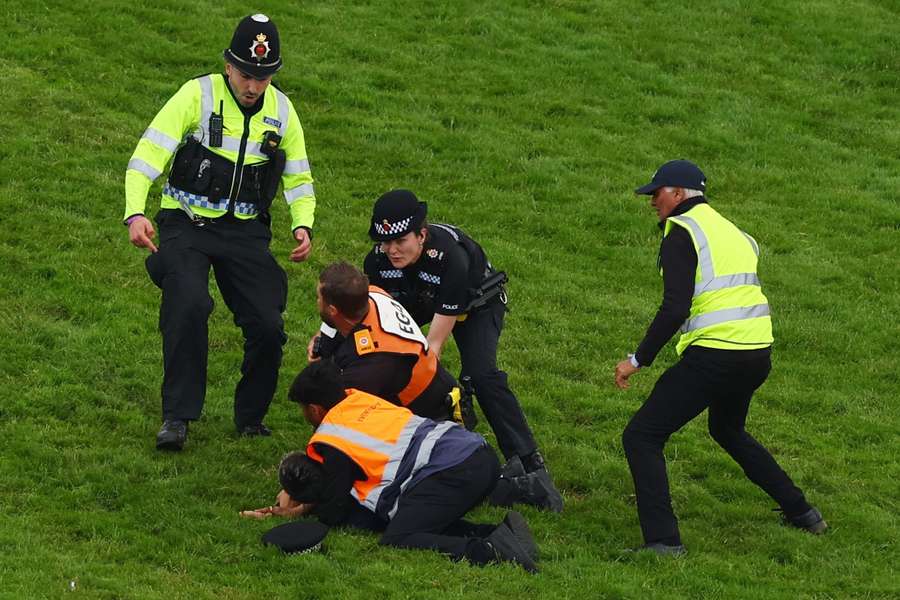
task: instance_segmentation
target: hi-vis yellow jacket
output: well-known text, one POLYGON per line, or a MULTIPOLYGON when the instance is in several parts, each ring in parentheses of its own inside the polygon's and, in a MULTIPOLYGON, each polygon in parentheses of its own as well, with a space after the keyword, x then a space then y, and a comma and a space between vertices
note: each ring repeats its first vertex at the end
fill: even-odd
POLYGON ((743 350, 765 348, 773 343, 772 327, 768 301, 761 289, 757 271, 759 249, 755 240, 721 215, 706 203, 701 203, 681 215, 669 217, 665 222, 664 236, 675 226, 683 227, 690 235, 698 258, 693 297, 689 316, 681 328, 682 334, 677 343, 676 350, 679 356, 690 344, 713 348, 743 350))
MULTIPOLYGON (((126 170, 125 182, 126 204, 124 218, 144 213, 147 195, 154 180, 165 172, 176 151, 190 135, 209 151, 232 162, 239 177, 244 167, 265 164, 269 159, 260 149, 266 131, 272 131, 283 137, 279 147, 286 153, 286 165, 281 178, 284 198, 289 205, 293 229, 302 226, 312 228, 316 202, 301 124, 293 106, 285 94, 272 85, 266 89, 261 110, 251 117, 245 117, 230 91, 224 75, 211 73, 186 82, 158 113, 139 141, 126 170), (224 127, 221 147, 210 147, 209 117, 214 113, 222 114, 224 127)), ((228 212, 230 200, 227 196, 214 202, 202 195, 183 192, 167 182, 163 189, 160 208, 180 208, 180 201, 188 204, 193 213, 206 217, 218 217, 228 212)), ((230 202, 236 218, 253 219, 258 212, 252 204, 230 202)), ((239 181, 233 190, 241 190, 239 181)))

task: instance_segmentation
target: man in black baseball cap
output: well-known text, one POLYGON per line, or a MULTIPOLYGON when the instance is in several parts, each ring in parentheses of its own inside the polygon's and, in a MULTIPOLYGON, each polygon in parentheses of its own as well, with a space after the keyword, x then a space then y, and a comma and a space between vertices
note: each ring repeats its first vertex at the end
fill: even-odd
POLYGON ((663 298, 655 317, 637 349, 615 366, 615 384, 622 389, 629 388, 629 378, 650 365, 671 337, 680 333, 675 349, 680 358, 659 379, 650 394, 623 431, 622 443, 633 479, 638 514, 644 541, 641 549, 664 555, 684 554, 685 550, 671 502, 664 453, 667 439, 707 409, 709 434, 740 466, 745 474, 778 504, 787 524, 818 535, 827 529, 826 522, 769 452, 744 429, 753 392, 765 382, 771 368, 770 347, 774 341, 768 300, 763 293, 757 270, 759 248, 756 241, 715 210, 706 200, 706 177, 696 164, 683 159, 666 162, 654 173, 651 182, 634 190, 638 195, 651 195, 663 234, 657 264, 663 279, 663 298))
POLYGON ((635 194, 652 196, 651 204, 656 209, 660 223, 663 223, 679 204, 689 199, 702 196, 705 191, 706 179, 702 171, 693 163, 687 160, 681 159, 667 162, 657 169, 650 183, 636 189, 635 194))

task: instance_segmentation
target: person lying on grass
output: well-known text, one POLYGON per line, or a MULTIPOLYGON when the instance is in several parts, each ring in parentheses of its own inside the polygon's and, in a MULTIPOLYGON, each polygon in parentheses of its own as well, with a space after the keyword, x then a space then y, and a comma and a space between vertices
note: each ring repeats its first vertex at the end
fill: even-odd
POLYGON ((449 421, 437 423, 370 394, 343 387, 339 368, 331 360, 321 360, 308 365, 294 380, 288 397, 300 405, 308 422, 315 428, 305 452, 293 452, 284 457, 279 466, 279 477, 282 487, 273 506, 241 513, 248 518, 313 515, 326 525, 346 525, 381 531, 381 544, 405 548, 437 550, 455 560, 465 559, 477 566, 500 561, 517 563, 530 572, 537 572, 537 547, 522 515, 511 510, 498 525, 477 524, 462 519, 468 511, 481 504, 490 493, 500 474, 500 464, 493 450, 481 436, 449 421))

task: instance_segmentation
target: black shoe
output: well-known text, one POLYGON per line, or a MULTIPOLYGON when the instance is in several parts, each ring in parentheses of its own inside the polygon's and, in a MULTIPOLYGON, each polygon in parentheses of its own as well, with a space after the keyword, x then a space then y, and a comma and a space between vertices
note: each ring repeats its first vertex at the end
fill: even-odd
POLYGON ((188 422, 181 420, 165 420, 156 438, 156 445, 157 449, 162 450, 178 451, 182 450, 187 438, 188 430, 188 422))
POLYGON ((783 522, 797 528, 802 529, 810 533, 818 535, 823 533, 827 530, 828 526, 820 512, 815 507, 811 507, 809 510, 802 514, 794 517, 789 517, 785 514, 782 515, 783 522))
POLYGON ((503 522, 513 533, 528 554, 532 561, 537 562, 539 558, 539 550, 529 527, 526 521, 522 515, 515 511, 511 511, 506 514, 503 522))
POLYGON ((515 503, 529 505, 559 513, 563 511, 563 498, 555 487, 546 468, 513 477, 502 474, 495 487, 488 499, 489 504, 496 506, 511 506, 515 503))
POLYGON ((484 540, 493 551, 498 561, 504 561, 517 563, 530 573, 534 573, 538 572, 538 567, 518 538, 506 523, 502 523, 484 540))
POLYGON ((542 468, 527 474, 534 479, 532 486, 534 497, 537 501, 536 506, 558 513, 562 513, 564 506, 564 502, 562 496, 555 486, 546 468, 542 468))
POLYGON ((493 506, 504 506, 508 507, 517 502, 524 492, 517 483, 521 483, 520 477, 525 476, 525 470, 520 458, 514 455, 502 468, 500 477, 497 482, 488 499, 489 504, 493 506))
POLYGON ((661 556, 678 556, 686 554, 687 551, 684 545, 670 545, 659 542, 649 543, 633 549, 629 549, 628 552, 638 552, 649 551, 661 556))
POLYGON ((266 437, 271 436, 271 430, 264 424, 260 422, 260 423, 246 425, 237 427, 237 432, 239 436, 252 437, 261 436, 266 437))

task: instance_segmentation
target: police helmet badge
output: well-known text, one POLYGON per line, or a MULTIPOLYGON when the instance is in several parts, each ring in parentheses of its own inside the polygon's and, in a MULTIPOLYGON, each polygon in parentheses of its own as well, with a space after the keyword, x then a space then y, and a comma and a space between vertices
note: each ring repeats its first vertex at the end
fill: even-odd
POLYGON ((251 45, 250 48, 251 57, 255 59, 259 62, 268 57, 270 50, 269 43, 265 34, 259 33, 251 45))

